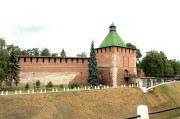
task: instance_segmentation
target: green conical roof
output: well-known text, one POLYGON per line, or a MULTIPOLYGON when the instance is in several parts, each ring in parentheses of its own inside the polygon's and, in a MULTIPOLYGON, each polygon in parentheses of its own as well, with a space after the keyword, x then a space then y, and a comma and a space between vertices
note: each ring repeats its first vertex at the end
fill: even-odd
POLYGON ((100 48, 111 46, 114 46, 127 47, 123 40, 121 38, 116 31, 116 27, 113 22, 110 27, 109 26, 110 30, 108 34, 103 41, 99 47, 100 48))

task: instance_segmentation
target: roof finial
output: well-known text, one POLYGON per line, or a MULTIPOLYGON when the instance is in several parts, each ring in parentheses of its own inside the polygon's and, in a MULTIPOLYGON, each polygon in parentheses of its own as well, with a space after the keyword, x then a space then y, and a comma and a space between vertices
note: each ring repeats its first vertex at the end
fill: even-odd
POLYGON ((109 27, 111 32, 112 31, 116 31, 116 27, 112 21, 112 23, 109 27))

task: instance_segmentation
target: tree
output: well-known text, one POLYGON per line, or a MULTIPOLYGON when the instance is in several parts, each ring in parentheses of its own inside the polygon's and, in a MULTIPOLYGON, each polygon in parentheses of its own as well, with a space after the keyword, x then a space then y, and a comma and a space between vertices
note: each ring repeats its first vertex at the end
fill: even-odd
POLYGON ((90 53, 90 55, 88 67, 88 83, 93 86, 95 86, 99 84, 98 72, 98 68, 97 65, 95 52, 94 47, 94 41, 92 41, 90 53))
POLYGON ((0 49, 1 49, 5 48, 6 44, 5 40, 2 38, 0 38, 0 49))
POLYGON ((126 43, 126 46, 129 48, 137 50, 136 51, 136 58, 139 60, 140 57, 141 59, 142 55, 140 51, 140 49, 136 48, 136 46, 130 43, 126 43))
POLYGON ((53 55, 54 57, 59 55, 57 54, 59 53, 52 53, 52 57, 53 55))
POLYGON ((175 75, 180 74, 180 62, 179 64, 177 60, 176 62, 175 58, 174 60, 169 60, 170 63, 172 68, 175 75))
POLYGON ((19 74, 20 66, 16 56, 15 55, 15 54, 12 50, 10 57, 10 64, 9 68, 10 66, 8 73, 8 78, 6 80, 6 84, 11 87, 12 87, 12 83, 14 80, 15 85, 17 86, 20 80, 19 78, 19 74))
POLYGON ((9 67, 8 68, 9 64, 9 54, 7 49, 5 49, 5 47, 6 43, 4 39, 3 42, 1 38, 0 39, 1 44, 0 47, 0 91, 2 88, 2 84, 3 82, 6 78, 8 73, 9 67))
POLYGON ((50 50, 46 48, 43 48, 42 52, 41 50, 41 56, 51 56, 50 50))
POLYGON ((61 54, 61 57, 66 57, 66 54, 64 49, 63 48, 60 54, 61 54))
POLYGON ((83 52, 80 54, 75 55, 78 57, 85 58, 87 57, 87 54, 84 52, 83 52))
POLYGON ((0 69, 0 90, 2 90, 2 83, 5 79, 6 78, 4 70, 1 68, 0 69))
POLYGON ((161 51, 160 50, 160 55, 161 55, 164 66, 164 74, 174 74, 174 72, 170 62, 167 58, 165 54, 161 51))
POLYGON ((146 75, 147 74, 173 74, 173 70, 170 63, 167 58, 165 54, 161 51, 160 53, 157 51, 153 50, 153 51, 148 52, 144 58, 143 57, 141 65, 146 75))
POLYGON ((39 56, 40 54, 39 48, 32 48, 31 52, 32 50, 32 56, 39 56))
POLYGON ((14 55, 22 55, 21 47, 20 49, 19 46, 14 46, 13 44, 11 45, 7 45, 7 49, 9 53, 9 55, 12 51, 16 54, 14 55))

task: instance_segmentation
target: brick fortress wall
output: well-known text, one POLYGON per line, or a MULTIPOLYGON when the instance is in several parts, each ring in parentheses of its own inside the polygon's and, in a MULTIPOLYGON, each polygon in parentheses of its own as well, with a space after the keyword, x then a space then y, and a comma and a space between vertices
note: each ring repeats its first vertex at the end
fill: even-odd
POLYGON ((20 84, 24 84, 23 85, 27 83, 32 84, 34 84, 36 80, 40 80, 42 84, 46 84, 50 81, 52 81, 54 85, 66 84, 70 83, 77 82, 81 84, 85 84, 87 83, 88 67, 88 58, 78 58, 68 57, 64 58, 60 57, 49 57, 37 56, 39 57, 33 56, 18 56, 18 60, 20 63, 20 68, 21 66, 20 73, 20 84))
MULTIPOLYGON (((51 80, 55 85, 72 83, 75 82, 82 84, 86 84, 87 83, 88 73, 88 58, 66 57, 67 58, 57 57, 44 57, 40 56, 36 57, 30 56, 18 56, 18 61, 19 59, 21 69, 20 70, 20 83, 23 84, 29 83, 32 84, 37 80, 40 80, 43 84, 47 84, 51 80)), ((128 48, 119 47, 115 46, 110 46, 112 47, 99 48, 95 49, 98 68, 99 73, 102 79, 101 82, 102 84, 113 85, 127 85, 131 83, 136 83, 135 80, 131 79, 125 79, 124 77, 128 74, 137 74, 136 69, 136 50, 135 50, 128 48)))

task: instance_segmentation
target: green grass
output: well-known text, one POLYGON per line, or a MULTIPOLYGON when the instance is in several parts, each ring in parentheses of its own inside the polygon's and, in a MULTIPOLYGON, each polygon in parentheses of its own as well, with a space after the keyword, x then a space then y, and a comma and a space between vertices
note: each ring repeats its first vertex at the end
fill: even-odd
POLYGON ((160 87, 161 91, 167 92, 168 90, 168 86, 166 85, 161 85, 160 87))

